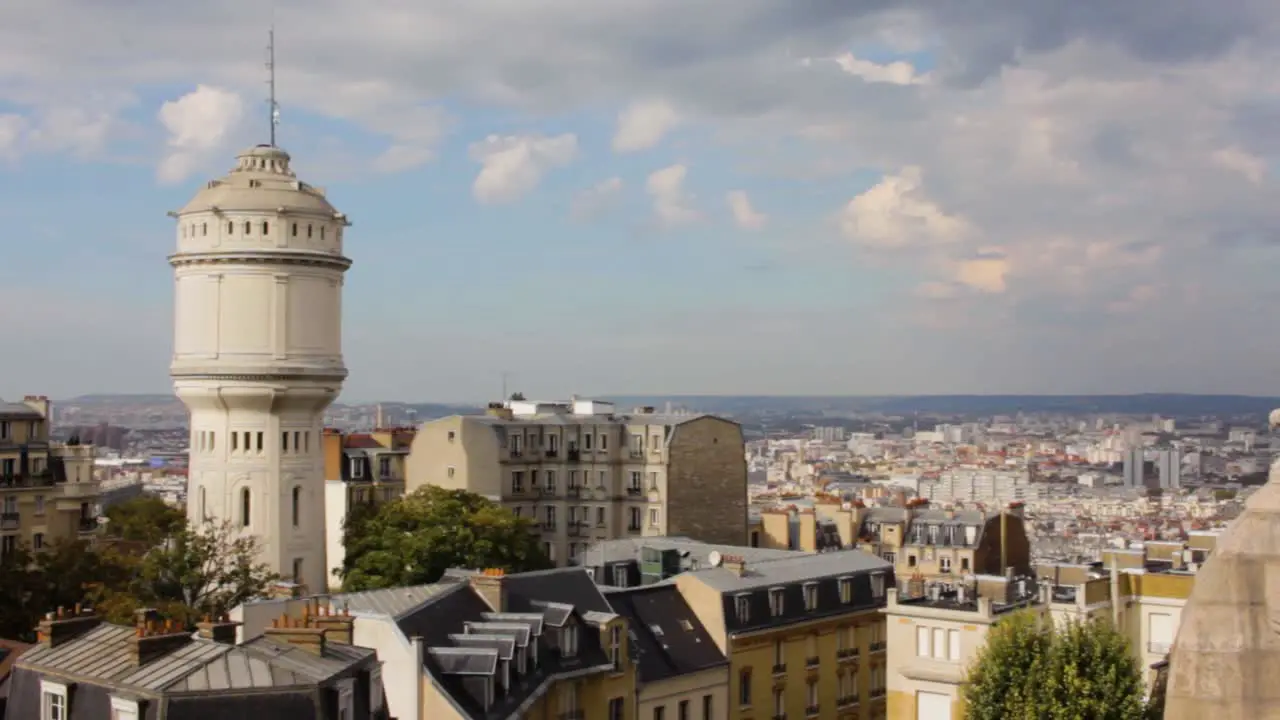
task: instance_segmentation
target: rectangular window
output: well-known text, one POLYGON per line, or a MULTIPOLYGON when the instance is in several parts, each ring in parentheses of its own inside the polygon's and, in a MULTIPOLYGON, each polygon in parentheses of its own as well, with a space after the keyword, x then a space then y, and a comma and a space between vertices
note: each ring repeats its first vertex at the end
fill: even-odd
POLYGON ((601 470, 598 474, 598 487, 603 488, 606 486, 608 477, 607 476, 607 471, 601 470))
POLYGON ((605 519, 605 508, 601 507, 596 507, 596 525, 602 527, 606 524, 605 519))
POLYGON ((634 507, 630 508, 630 517, 629 530, 641 530, 641 512, 639 508, 634 507))
POLYGON ((658 706, 654 708, 653 715, 653 720, 665 720, 665 706, 658 706))
POLYGON ((545 471, 546 476, 545 485, 547 491, 554 493, 556 489, 556 471, 549 469, 545 471))
POLYGON ((628 587, 628 575, 626 566, 621 565, 617 565, 612 568, 613 580, 613 585, 617 587, 628 587))
POLYGON ((852 578, 846 578, 840 578, 838 581, 840 600, 842 604, 850 604, 852 601, 852 578))
POLYGON ((951 569, 951 558, 939 558, 939 566, 940 572, 945 573, 950 573, 951 569))
POLYGON ((740 672, 739 681, 739 704, 742 706, 750 706, 752 703, 752 697, 751 688, 752 674, 750 668, 745 668, 740 672))
POLYGON ((353 479, 363 478, 363 465, 359 458, 350 458, 350 474, 353 479))
POLYGON ((593 435, 589 434, 583 434, 583 446, 584 450, 588 451, 592 451, 592 443, 593 435))
POLYGON ((929 628, 923 627, 917 627, 916 638, 916 645, 917 643, 916 653, 918 657, 930 657, 930 632, 929 628))
POLYGON ((659 527, 659 521, 660 517, 659 513, 659 509, 651 508, 649 512, 649 522, 650 526, 655 528, 659 527))
MULTIPOLYGON (((264 449, 265 432, 258 432, 256 435, 256 450, 261 453, 264 449)), ((246 445, 246 450, 248 450, 248 437, 247 433, 245 437, 246 445)))
POLYGON ((784 602, 784 590, 781 588, 771 588, 769 591, 769 600, 771 612, 775 617, 781 615, 785 611, 784 602))
POLYGON ((958 630, 948 630, 948 659, 953 662, 959 662, 961 658, 960 633, 958 630))
POLYGON ((704 695, 702 699, 702 716, 703 720, 712 720, 713 716, 713 695, 704 695))
POLYGON ((741 595, 735 598, 735 605, 736 615, 739 623, 744 624, 748 622, 750 618, 749 607, 750 609, 749 596, 741 595))
POLYGON ((642 473, 638 471, 631 471, 629 475, 629 488, 635 491, 639 491, 642 490, 642 473))
POLYGON ((885 574, 877 572, 872 574, 870 578, 871 582, 872 598, 878 600, 883 599, 885 595, 885 574))
POLYGON ((35 495, 35 513, 38 515, 45 513, 45 497, 42 495, 35 495))
POLYGON ((804 600, 807 611, 812 611, 816 609, 818 596, 818 587, 816 583, 806 583, 803 587, 804 600))
POLYGON ((377 665, 370 670, 369 681, 369 705, 371 712, 375 713, 381 710, 384 704, 384 697, 382 683, 382 673, 380 665, 377 665))
POLYGON ((512 435, 510 438, 510 444, 511 454, 514 456, 521 456, 521 441, 522 439, 520 435, 512 435))
POLYGON ((936 659, 946 659, 946 633, 945 629, 940 628, 936 628, 932 630, 933 657, 936 659))
POLYGON ((238 451, 239 447, 239 432, 231 432, 231 451, 238 451))
POLYGON ((379 476, 383 479, 390 479, 392 476, 392 472, 391 457, 379 457, 379 476))
POLYGON ((602 433, 599 437, 599 450, 604 451, 608 450, 608 435, 602 433))
POLYGON ((281 445, 282 451, 287 453, 289 450, 289 434, 287 431, 281 433, 281 445))
POLYGON ((690 720, 689 715, 689 700, 680 700, 678 706, 678 720, 690 720))
POLYGON ((513 471, 511 475, 511 488, 513 493, 519 493, 523 492, 524 480, 524 471, 513 471))
POLYGON ((32 545, 33 545, 33 549, 38 551, 43 549, 44 545, 44 533, 34 533, 32 545))
POLYGON ((622 653, 621 655, 622 633, 621 627, 616 625, 610 628, 610 643, 609 650, 611 662, 615 670, 619 670, 621 666, 622 653))
POLYGON ((41 681, 41 720, 69 720, 67 686, 47 681, 41 681))
POLYGON ((608 720, 623 720, 624 706, 624 698, 620 697, 616 697, 609 700, 608 711, 608 720))
POLYGON ((818 706, 818 686, 816 681, 811 679, 807 683, 807 707, 812 708, 818 706))

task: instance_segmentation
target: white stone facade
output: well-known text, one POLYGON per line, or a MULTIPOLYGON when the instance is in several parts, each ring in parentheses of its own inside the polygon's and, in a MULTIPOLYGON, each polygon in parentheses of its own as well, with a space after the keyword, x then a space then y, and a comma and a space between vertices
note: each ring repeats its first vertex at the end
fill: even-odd
POLYGON ((323 452, 323 411, 339 394, 346 372, 341 352, 341 296, 344 271, 352 264, 342 253, 343 231, 350 223, 327 202, 322 191, 298 181, 289 167, 289 156, 277 147, 259 146, 239 154, 237 167, 223 179, 212 181, 181 210, 170 214, 178 220, 178 251, 169 258, 175 270, 175 340, 171 372, 177 394, 190 411, 191 447, 188 492, 189 520, 230 520, 236 528, 260 538, 263 562, 283 577, 322 590, 327 576, 323 452))

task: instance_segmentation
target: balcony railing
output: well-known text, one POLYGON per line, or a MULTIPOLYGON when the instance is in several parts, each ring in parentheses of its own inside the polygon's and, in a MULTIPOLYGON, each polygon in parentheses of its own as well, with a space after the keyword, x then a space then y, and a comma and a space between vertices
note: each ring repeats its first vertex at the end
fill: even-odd
POLYGON ((642 459, 644 456, 643 450, 633 449, 629 452, 630 459, 642 459))
POLYGON ((566 460, 570 462, 578 462, 580 459, 580 450, 573 448, 566 451, 566 460))
POLYGON ((96 518, 91 518, 81 517, 78 521, 78 531, 81 533, 88 533, 96 531, 100 527, 96 518))
POLYGON ((572 498, 580 498, 581 496, 582 490, 581 486, 571 485, 566 488, 566 493, 567 497, 572 498))
POLYGON ((628 525, 628 531, 634 533, 638 533, 642 531, 641 527, 637 525, 628 525))
POLYGON ((510 452, 510 456, 513 458, 519 458, 523 457, 523 451, 519 449, 512 449, 510 452))
POLYGON ((806 657, 806 667, 811 669, 819 666, 820 662, 820 658, 816 656, 806 657))
POLYGON ((1153 641, 1148 643, 1148 652, 1152 654, 1167 655, 1170 651, 1173 643, 1165 642, 1155 642, 1153 641))
POLYGON ((774 676, 785 674, 786 670, 786 663, 778 663, 773 665, 772 672, 774 676))
POLYGON ((16 530, 20 528, 20 514, 15 512, 0 513, 0 530, 16 530))
POLYGON ((545 521, 540 524, 543 531, 555 531, 557 528, 555 521, 545 521))
POLYGON ((872 700, 878 699, 884 697, 886 693, 886 688, 873 688, 869 694, 872 700))
POLYGON ((0 490, 14 488, 50 487, 56 483, 52 472, 46 470, 38 473, 0 475, 0 490))
POLYGON ((819 715, 819 705, 808 705, 806 708, 806 717, 815 717, 819 715))
POLYGON ((840 660, 845 660, 856 659, 859 654, 859 650, 856 648, 849 648, 845 649, 841 649, 837 650, 837 658, 840 660))
POLYGON ((643 489, 640 487, 632 486, 627 488, 627 496, 637 497, 643 495, 643 489))
POLYGON ((579 709, 575 710, 562 711, 558 716, 559 720, 584 720, 585 716, 584 710, 579 709))
POLYGON ((556 486, 545 486, 541 488, 540 493, 543 496, 547 496, 552 497, 556 495, 556 486))
POLYGON ((544 457, 550 459, 554 459, 558 457, 558 452, 559 452, 557 448, 549 448, 544 451, 544 457))
POLYGON ((786 720, 786 712, 777 712, 771 716, 771 720, 786 720))
POLYGON ((855 705, 859 702, 859 696, 855 694, 853 695, 844 696, 837 699, 837 705, 841 708, 846 708, 855 705))
POLYGON ((887 644, 884 640, 879 642, 874 642, 870 643, 869 650, 873 653, 882 652, 886 650, 887 644))
POLYGON ((568 536, 575 537, 580 535, 582 531, 582 524, 578 522, 570 522, 567 526, 567 532, 568 536))

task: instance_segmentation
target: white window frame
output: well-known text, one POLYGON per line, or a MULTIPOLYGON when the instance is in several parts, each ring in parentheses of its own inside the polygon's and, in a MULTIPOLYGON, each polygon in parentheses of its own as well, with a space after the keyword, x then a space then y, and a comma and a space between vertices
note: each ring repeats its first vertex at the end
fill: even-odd
POLYGON ((40 720, 69 720, 70 715, 68 685, 43 679, 41 685, 40 720), (60 712, 56 717, 53 713, 54 706, 52 700, 56 698, 60 700, 59 707, 60 712))
POLYGON ((363 477, 363 465, 358 457, 349 458, 350 466, 350 476, 354 479, 358 479, 363 477))
POLYGON ((140 720, 140 712, 138 700, 111 696, 111 720, 140 720))
POLYGON ((338 709, 339 717, 355 718, 355 705, 354 701, 355 691, 355 679, 348 678, 338 681, 336 684, 338 692, 338 709))
POLYGON ((925 626, 917 626, 916 631, 916 656, 926 658, 931 656, 931 644, 930 640, 931 636, 931 629, 925 626))
POLYGON ((932 631, 933 658, 939 660, 945 660, 947 657, 946 649, 947 635, 945 628, 933 628, 932 631))
POLYGON ((947 634, 948 636, 948 659, 952 662, 961 662, 961 651, 960 630, 950 629, 947 634))

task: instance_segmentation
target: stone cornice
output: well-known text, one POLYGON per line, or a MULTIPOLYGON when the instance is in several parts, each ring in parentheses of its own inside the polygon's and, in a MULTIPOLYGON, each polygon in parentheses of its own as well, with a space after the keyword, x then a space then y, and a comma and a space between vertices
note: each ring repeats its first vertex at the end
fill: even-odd
POLYGON ((276 251, 264 250, 235 250, 192 253, 177 253, 169 257, 170 264, 175 267, 194 265, 241 265, 248 264, 271 265, 292 265, 316 267, 326 267, 344 271, 350 267, 352 262, 349 258, 339 255, 291 250, 276 251))
POLYGON ((236 373, 232 372, 222 373, 193 371, 189 372, 171 372, 170 376, 175 381, 198 380, 209 380, 239 382, 269 382, 292 381, 322 381, 343 382, 347 376, 347 370, 337 371, 318 371, 313 373, 280 372, 236 373))

